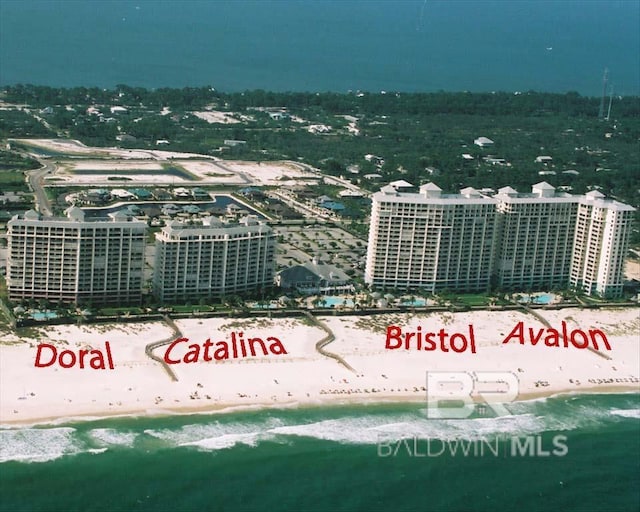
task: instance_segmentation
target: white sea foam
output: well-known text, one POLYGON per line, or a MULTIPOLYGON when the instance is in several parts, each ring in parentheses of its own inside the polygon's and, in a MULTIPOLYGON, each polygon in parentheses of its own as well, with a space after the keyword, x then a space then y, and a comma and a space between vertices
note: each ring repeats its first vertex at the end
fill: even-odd
POLYGON ((203 450, 217 450, 234 447, 237 444, 244 444, 250 446, 256 446, 260 437, 264 435, 260 432, 252 432, 254 433, 238 434, 225 434, 220 436, 207 438, 201 440, 181 444, 180 446, 193 446, 203 450))
POLYGON ((315 421, 295 419, 288 416, 226 422, 222 421, 189 424, 173 428, 144 430, 144 434, 112 428, 93 428, 84 435, 69 427, 44 428, 0 429, 0 461, 42 462, 80 453, 102 453, 113 447, 133 448, 145 435, 159 441, 167 447, 191 447, 201 450, 213 451, 230 448, 237 445, 255 446, 264 441, 284 443, 295 442, 295 438, 305 437, 347 444, 374 444, 378 442, 414 438, 447 440, 464 439, 487 439, 507 435, 512 436, 536 434, 547 431, 566 431, 605 424, 612 421, 614 417, 640 418, 640 409, 636 408, 637 402, 629 402, 625 408, 608 408, 589 403, 577 403, 569 401, 560 408, 539 403, 519 404, 511 410, 513 415, 491 418, 453 419, 429 419, 424 411, 383 414, 352 415, 315 421))
POLYGON ((0 430, 0 462, 12 461, 33 462, 43 462, 57 459, 65 455, 79 454, 83 450, 80 443, 74 438, 75 429, 67 427, 60 428, 0 430))
POLYGON ((115 429, 107 428, 100 428, 96 429, 92 429, 89 434, 100 446, 119 446, 132 447, 136 439, 137 434, 130 432, 122 432, 115 429))
MULTIPOLYGON (((522 402, 509 405, 510 410, 518 412, 530 411, 541 417, 545 425, 545 430, 562 431, 568 431, 581 428, 592 427, 604 424, 611 419, 611 415, 616 413, 615 411, 625 411, 625 409, 609 409, 600 405, 589 403, 584 403, 580 396, 569 398, 563 403, 561 409, 555 404, 548 407, 544 404, 539 405, 523 403, 522 402)), ((623 413, 620 415, 628 415, 631 417, 635 417, 633 412, 627 413, 623 413)))
POLYGON ((590 405, 582 405, 578 406, 570 406, 560 415, 549 416, 548 421, 551 427, 550 430, 575 430, 575 429, 601 425, 610 419, 610 411, 602 407, 590 405))
POLYGON ((90 449, 86 451, 89 453, 94 454, 98 454, 106 452, 109 449, 107 448, 96 448, 94 449, 90 449))
POLYGON ((220 449, 227 448, 239 443, 255 446, 259 439, 272 438, 270 432, 284 423, 279 419, 270 419, 263 421, 240 423, 236 422, 226 423, 220 422, 186 425, 176 430, 166 429, 158 430, 148 429, 144 433, 174 446, 195 446, 201 449, 220 449))
POLYGON ((219 422, 186 425, 178 429, 146 430, 146 434, 163 441, 170 446, 191 446, 206 450, 224 449, 240 444, 254 446, 265 440, 283 442, 292 437, 306 437, 348 444, 374 444, 382 440, 396 440, 418 437, 444 440, 465 439, 489 439, 497 436, 512 435, 510 436, 537 434, 547 431, 566 431, 604 422, 610 415, 608 410, 588 405, 570 408, 559 414, 547 415, 530 405, 519 414, 489 418, 449 419, 429 419, 424 414, 406 413, 395 414, 351 416, 316 421, 308 423, 293 423, 278 419, 258 421, 223 423, 219 422))
POLYGON ((409 415, 402 415, 391 420, 388 416, 369 416, 328 420, 307 424, 286 426, 273 429, 275 434, 310 437, 348 444, 373 444, 382 439, 391 440, 417 437, 447 440, 463 438, 468 439, 479 439, 502 434, 523 434, 540 432, 546 429, 543 420, 531 414, 497 418, 455 419, 433 419, 419 418, 409 415))
POLYGON ((609 412, 614 415, 621 416, 629 418, 635 418, 640 419, 640 409, 613 409, 609 412))

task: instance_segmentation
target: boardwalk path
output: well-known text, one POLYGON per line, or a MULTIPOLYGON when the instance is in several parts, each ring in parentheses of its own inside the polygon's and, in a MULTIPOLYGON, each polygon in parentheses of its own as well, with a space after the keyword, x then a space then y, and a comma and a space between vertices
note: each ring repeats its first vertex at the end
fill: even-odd
MULTIPOLYGON (((152 352, 159 347, 170 344, 182 335, 180 330, 172 319, 166 315, 162 317, 166 323, 172 328, 172 335, 160 341, 149 343, 145 348, 146 355, 155 361, 160 363, 173 382, 179 380, 170 366, 163 359, 152 352)), ((315 325, 327 333, 325 337, 316 343, 316 350, 322 355, 333 359, 352 372, 357 373, 355 369, 350 365, 340 356, 326 350, 325 347, 335 340, 335 335, 325 324, 317 319, 309 312, 304 312, 305 316, 315 325)))
POLYGON ((183 336, 181 332, 173 320, 166 315, 163 315, 164 322, 172 328, 173 332, 171 336, 163 340, 150 343, 145 347, 145 351, 146 355, 155 361, 160 363, 173 382, 178 381, 178 379, 171 367, 165 362, 163 358, 156 356, 153 352, 155 349, 161 346, 170 344, 178 338, 183 336))
MULTIPOLYGON (((523 305, 522 307, 526 313, 530 314, 535 317, 544 325, 548 328, 553 328, 547 320, 539 313, 533 309, 527 306, 523 305)), ((613 359, 608 355, 604 353, 597 350, 589 345, 588 344, 587 349, 599 356, 607 360, 613 359)))
POLYGON ((352 372, 357 373, 355 369, 351 366, 340 356, 328 351, 323 348, 335 340, 335 335, 325 324, 312 315, 309 311, 305 311, 304 314, 313 324, 326 332, 328 335, 316 343, 316 349, 321 355, 332 358, 352 372))

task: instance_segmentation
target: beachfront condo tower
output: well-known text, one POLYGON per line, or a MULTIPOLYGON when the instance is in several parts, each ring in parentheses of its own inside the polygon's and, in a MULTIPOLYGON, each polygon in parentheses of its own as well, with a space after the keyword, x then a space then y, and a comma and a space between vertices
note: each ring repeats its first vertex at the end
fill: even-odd
POLYGON ((386 186, 373 196, 371 219, 365 274, 365 282, 379 288, 420 289, 435 292, 446 290, 455 291, 487 291, 490 284, 496 229, 496 200, 482 195, 471 187, 461 190, 459 194, 442 194, 441 189, 431 182, 420 187, 419 193, 401 192, 391 185, 386 186))
POLYGON ((605 197, 595 190, 581 197, 560 192, 546 182, 533 185, 531 193, 520 193, 510 187, 501 188, 495 195, 482 194, 471 187, 461 190, 459 194, 443 194, 440 188, 430 182, 421 186, 418 193, 401 191, 389 184, 373 195, 371 221, 364 282, 377 288, 420 289, 436 293, 444 290, 464 292, 482 291, 493 288, 510 291, 527 291, 559 289, 573 287, 591 295, 616 298, 622 294, 624 259, 628 247, 634 208, 605 197))
POLYGON ((603 194, 595 190, 581 197, 578 208, 572 266, 570 279, 571 285, 589 295, 596 294, 602 297, 617 297, 622 296, 624 260, 629 244, 634 208, 630 206, 611 199, 605 198, 603 194))
POLYGON ((33 209, 8 221, 8 249, 7 282, 9 300, 18 302, 32 299, 53 302, 84 304, 139 304, 141 300, 143 275, 146 224, 132 219, 122 212, 115 212, 106 217, 87 218, 81 209, 72 207, 67 210, 67 218, 43 218, 33 209))
POLYGON ((555 188, 544 181, 533 186, 531 193, 519 193, 511 187, 500 188, 496 196, 497 218, 496 258, 495 263, 496 283, 499 289, 520 291, 565 288, 569 280, 572 258, 576 220, 579 198, 563 192, 556 192, 555 188))
POLYGON ((213 217, 189 223, 178 221, 170 222, 156 235, 154 281, 154 293, 161 302, 177 303, 222 298, 226 296, 248 293, 255 293, 272 286, 274 271, 274 249, 275 241, 272 229, 254 216, 246 216, 237 224, 225 223, 213 217))

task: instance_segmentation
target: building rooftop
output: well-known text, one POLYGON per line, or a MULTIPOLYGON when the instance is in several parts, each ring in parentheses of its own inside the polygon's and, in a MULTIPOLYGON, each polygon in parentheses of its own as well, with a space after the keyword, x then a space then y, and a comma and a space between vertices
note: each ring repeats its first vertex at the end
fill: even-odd
POLYGON ((545 201, 555 202, 579 202, 580 196, 573 196, 565 192, 557 191, 555 187, 546 182, 540 182, 532 186, 532 191, 527 193, 521 193, 511 187, 504 187, 499 189, 496 196, 500 201, 510 203, 532 203, 539 202, 543 197, 545 201))
POLYGON ((405 180, 398 180, 393 182, 389 183, 389 185, 397 189, 404 188, 412 188, 415 186, 405 180))
POLYGON ((494 144, 494 141, 486 137, 482 136, 480 137, 479 137, 474 140, 474 144, 481 146, 490 145, 494 144))
POLYGON ((374 194, 373 198, 379 202, 413 203, 430 204, 491 204, 496 202, 496 200, 482 194, 472 187, 463 188, 459 194, 442 194, 442 189, 432 182, 421 185, 418 193, 412 192, 400 192, 395 188, 390 185, 382 187, 380 192, 374 194))
POLYGON ((608 209, 618 211, 637 211, 633 206, 622 203, 611 198, 606 198, 604 194, 596 190, 594 190, 587 193, 583 196, 581 196, 580 204, 593 206, 599 208, 608 209))
POLYGON ((131 224, 138 224, 146 227, 146 223, 133 219, 131 213, 124 209, 115 211, 101 217, 86 217, 86 212, 80 208, 75 206, 71 206, 65 210, 66 217, 44 217, 35 210, 28 210, 23 214, 14 215, 10 222, 21 220, 35 223, 39 223, 43 225, 50 225, 54 223, 70 223, 74 222, 81 223, 115 223, 117 222, 131 224))
POLYGON ((308 261, 301 265, 296 265, 283 270, 279 273, 287 282, 294 283, 311 282, 314 280, 318 281, 321 280, 325 281, 329 284, 333 283, 346 282, 350 281, 350 277, 345 273, 334 265, 322 263, 322 261, 315 259, 308 261))
POLYGON ((224 222, 218 218, 212 217, 206 217, 197 221, 183 221, 179 220, 169 221, 163 228, 161 232, 156 234, 156 239, 179 239, 187 237, 200 236, 245 234, 249 232, 256 232, 267 233, 272 231, 271 227, 261 221, 255 216, 245 216, 236 223, 224 222))

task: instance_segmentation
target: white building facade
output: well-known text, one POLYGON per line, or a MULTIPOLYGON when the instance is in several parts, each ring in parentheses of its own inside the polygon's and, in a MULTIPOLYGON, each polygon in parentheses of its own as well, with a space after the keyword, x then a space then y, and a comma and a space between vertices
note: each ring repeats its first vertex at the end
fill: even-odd
POLYGON ((594 294, 604 297, 618 297, 622 294, 624 261, 629 245, 634 208, 628 205, 606 198, 599 191, 591 191, 581 198, 578 208, 574 250, 570 280, 571 285, 589 295, 594 294))
POLYGON ((495 233, 495 200, 481 195, 474 188, 463 189, 460 194, 444 195, 436 185, 430 183, 420 187, 420 193, 400 193, 393 187, 387 186, 373 196, 371 220, 365 275, 365 282, 380 288, 422 289, 433 292, 445 290, 457 291, 486 290, 490 285, 495 233))
POLYGON ((399 192, 395 187, 387 186, 373 196, 370 231, 364 282, 378 288, 420 289, 431 292, 448 291, 468 292, 489 290, 494 287, 504 290, 525 291, 558 289, 574 287, 587 293, 614 298, 622 294, 624 259, 628 247, 634 208, 609 199, 596 192, 575 196, 557 191, 546 182, 533 185, 531 193, 520 193, 509 187, 504 187, 492 196, 482 194, 471 187, 461 190, 459 194, 445 194, 433 183, 422 185, 418 193, 399 192))
POLYGON ((575 228, 579 197, 560 192, 545 182, 533 185, 531 193, 519 193, 510 187, 501 188, 494 197, 497 201, 497 216, 498 230, 495 267, 496 283, 499 289, 520 291, 561 288, 566 287, 569 280, 573 252, 575 228))
POLYGON ((125 214, 115 213, 106 218, 86 219, 83 211, 72 206, 67 212, 68 218, 41 218, 39 214, 32 210, 9 221, 7 226, 8 248, 7 284, 10 301, 41 300, 81 304, 140 304, 142 292, 146 223, 133 220, 125 214))
POLYGON ((252 217, 246 217, 238 224, 228 224, 210 217, 200 223, 190 224, 177 221, 170 222, 160 233, 156 234, 154 280, 154 293, 161 302, 186 302, 202 299, 206 300, 239 294, 256 292, 273 285, 275 240, 272 228, 252 217))

